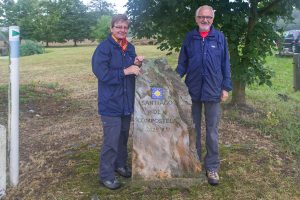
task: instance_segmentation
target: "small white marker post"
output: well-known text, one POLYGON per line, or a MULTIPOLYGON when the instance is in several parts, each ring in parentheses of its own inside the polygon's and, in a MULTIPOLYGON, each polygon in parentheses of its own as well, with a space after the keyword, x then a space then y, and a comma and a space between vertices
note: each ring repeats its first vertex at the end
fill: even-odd
POLYGON ((10 185, 17 186, 19 179, 19 57, 20 35, 20 31, 18 26, 9 26, 9 33, 10 55, 10 89, 9 94, 10 92, 9 111, 9 125, 10 151, 9 158, 10 162, 9 169, 10 181, 10 185))

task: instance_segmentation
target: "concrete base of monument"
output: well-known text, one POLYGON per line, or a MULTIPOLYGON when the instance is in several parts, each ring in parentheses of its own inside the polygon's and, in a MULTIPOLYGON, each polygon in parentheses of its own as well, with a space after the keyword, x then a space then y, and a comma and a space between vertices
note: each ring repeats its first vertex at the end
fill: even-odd
POLYGON ((191 183, 201 182, 199 176, 201 169, 201 164, 198 159, 195 147, 195 132, 191 112, 191 100, 186 87, 183 81, 179 77, 168 65, 165 59, 145 60, 142 67, 144 75, 137 77, 136 84, 135 107, 134 120, 132 162, 133 180, 146 180, 150 182, 166 184, 172 184, 180 183, 180 185, 191 183))

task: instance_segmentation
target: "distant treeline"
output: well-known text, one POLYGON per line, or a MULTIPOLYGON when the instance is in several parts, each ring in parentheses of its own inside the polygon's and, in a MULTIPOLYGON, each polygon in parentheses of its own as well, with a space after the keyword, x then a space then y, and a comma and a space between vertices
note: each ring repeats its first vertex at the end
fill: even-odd
MULTIPOLYGON (((27 39, 44 42, 47 47, 50 42, 60 42, 73 41, 75 46, 77 43, 86 39, 94 40, 99 39, 95 33, 95 31, 99 25, 101 16, 110 16, 115 13, 114 6, 104 0, 93 0, 86 6, 82 1, 78 0, 19 0, 16 2, 13 0, 0 0, 0 27, 5 27, 15 25, 20 26, 21 39, 27 39)), ((109 24, 105 24, 106 27, 109 24)))

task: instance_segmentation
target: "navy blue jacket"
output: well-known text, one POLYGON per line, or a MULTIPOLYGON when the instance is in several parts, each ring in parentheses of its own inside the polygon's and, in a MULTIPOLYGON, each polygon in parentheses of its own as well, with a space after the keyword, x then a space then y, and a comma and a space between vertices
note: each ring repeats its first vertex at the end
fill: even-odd
POLYGON ((176 69, 177 73, 182 77, 186 74, 185 82, 188 88, 192 101, 196 102, 205 101, 220 102, 221 90, 232 91, 232 85, 230 75, 230 64, 226 39, 225 40, 224 34, 212 27, 206 38, 201 37, 197 28, 187 33, 179 54, 178 65, 176 69))
POLYGON ((96 49, 93 55, 92 60, 92 68, 93 72, 98 79, 98 111, 100 115, 107 116, 120 116, 129 115, 133 113, 134 105, 135 83, 135 75, 129 75, 125 76, 123 70, 128 67, 134 64, 134 60, 136 56, 135 49, 132 44, 128 43, 127 50, 123 53, 118 43, 109 35, 107 39, 101 42, 96 49))

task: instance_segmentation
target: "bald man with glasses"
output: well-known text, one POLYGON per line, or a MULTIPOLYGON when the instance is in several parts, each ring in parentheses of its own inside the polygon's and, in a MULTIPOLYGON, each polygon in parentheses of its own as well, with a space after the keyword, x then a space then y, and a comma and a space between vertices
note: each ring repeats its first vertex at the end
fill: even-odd
POLYGON ((208 183, 215 186, 219 184, 219 177, 218 172, 220 164, 218 141, 218 126, 220 114, 220 102, 225 101, 228 97, 228 92, 232 90, 232 86, 230 74, 230 64, 226 39, 223 33, 217 30, 212 26, 214 18, 214 11, 212 7, 205 4, 197 9, 195 17, 197 28, 187 33, 185 38, 179 55, 178 64, 176 71, 181 77, 185 76, 185 82, 188 88, 192 101, 192 116, 196 131, 196 147, 198 156, 200 161, 202 160, 201 129, 202 108, 204 107, 204 112, 206 128, 206 154, 204 160, 204 166, 206 173, 208 183))

